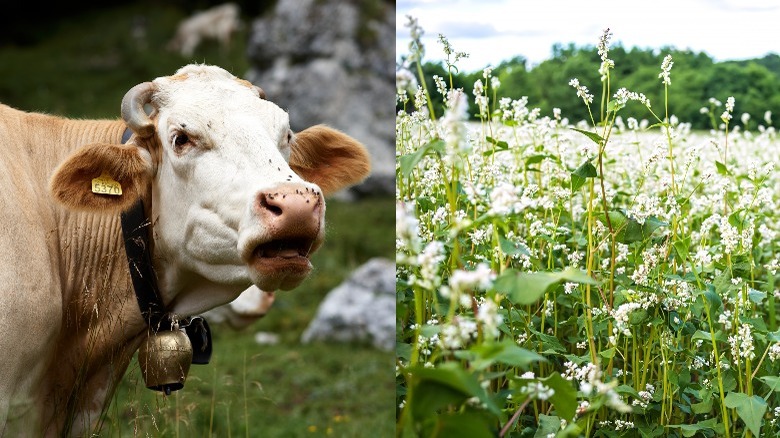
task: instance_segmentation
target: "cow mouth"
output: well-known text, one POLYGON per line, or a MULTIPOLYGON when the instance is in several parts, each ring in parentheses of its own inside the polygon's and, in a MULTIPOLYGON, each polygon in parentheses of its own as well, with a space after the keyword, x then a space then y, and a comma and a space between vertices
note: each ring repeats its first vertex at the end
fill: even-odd
POLYGON ((307 238, 288 238, 286 239, 277 239, 256 245, 252 253, 249 263, 260 276, 262 280, 256 285, 264 290, 272 290, 279 289, 288 290, 297 286, 310 273, 312 266, 309 256, 320 246, 318 240, 307 238))
POLYGON ((310 239, 279 239, 257 245, 253 252, 253 258, 260 259, 274 259, 278 258, 286 260, 292 260, 300 258, 308 260, 311 252, 314 245, 314 241, 310 239))

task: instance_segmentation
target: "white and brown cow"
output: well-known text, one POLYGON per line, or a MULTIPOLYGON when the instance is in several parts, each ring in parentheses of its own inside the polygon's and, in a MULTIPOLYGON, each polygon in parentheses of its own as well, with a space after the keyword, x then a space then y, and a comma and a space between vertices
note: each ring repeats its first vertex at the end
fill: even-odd
POLYGON ((25 112, 0 104, 0 436, 53 436, 85 434, 93 428, 147 331, 132 286, 119 220, 120 213, 142 198, 153 226, 153 262, 166 309, 181 316, 193 315, 231 301, 251 284, 263 290, 287 290, 299 284, 312 269, 308 257, 323 241, 325 203, 322 196, 362 180, 369 172, 369 158, 363 146, 345 134, 320 125, 293 134, 286 112, 264 98, 260 89, 216 66, 188 65, 172 75, 135 86, 123 98, 121 120, 77 120, 25 112), (93 193, 90 181, 102 175, 121 184, 122 196, 93 193), (125 145, 121 140, 127 126, 134 133, 125 145))

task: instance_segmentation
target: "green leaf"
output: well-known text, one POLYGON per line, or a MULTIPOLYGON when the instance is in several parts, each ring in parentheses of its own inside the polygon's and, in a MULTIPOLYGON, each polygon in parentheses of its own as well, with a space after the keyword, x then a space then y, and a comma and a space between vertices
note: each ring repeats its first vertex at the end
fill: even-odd
POLYGON ((445 143, 440 139, 435 139, 419 148, 418 150, 412 153, 399 157, 400 170, 403 178, 408 179, 416 166, 417 166, 424 156, 431 152, 435 152, 439 153, 443 152, 445 143))
POLYGON ((717 434, 724 434, 724 429, 723 424, 719 423, 718 422, 717 418, 712 418, 693 424, 671 425, 667 426, 670 428, 680 428, 683 436, 686 437, 693 437, 701 430, 707 430, 705 429, 713 430, 717 434))
POLYGON ((750 431, 756 436, 760 436, 762 418, 767 409, 767 405, 765 400, 757 395, 749 396, 743 393, 731 392, 724 398, 724 404, 729 408, 736 409, 738 416, 743 420, 750 431))
POLYGON ((571 191, 574 192, 580 189, 585 183, 588 178, 594 178, 598 176, 598 173, 595 167, 590 161, 587 161, 581 165, 581 166, 571 173, 571 191))
POLYGON ((534 336, 541 344, 540 353, 545 354, 561 353, 565 353, 566 349, 561 343, 557 337, 543 333, 531 328, 530 331, 534 336))
POLYGON ((776 392, 780 392, 780 377, 776 376, 763 376, 759 378, 759 379, 770 388, 771 391, 776 392))
POLYGON ((571 423, 575 415, 578 404, 577 399, 577 390, 573 387, 572 383, 564 378, 558 372, 554 372, 547 377, 539 381, 555 391, 549 400, 555 408, 557 415, 571 423))
POLYGON ((499 292, 506 293, 511 301, 516 304, 523 305, 531 304, 535 302, 550 289, 560 283, 565 282, 573 282, 583 284, 597 285, 600 283, 590 277, 583 271, 570 267, 558 272, 543 272, 525 273, 512 269, 508 269, 495 280, 494 285, 494 289, 499 292))
POLYGON ((483 343, 472 347, 468 350, 464 350, 455 352, 455 356, 460 359, 468 360, 476 370, 483 370, 489 367, 495 363, 499 363, 527 370, 532 362, 546 362, 547 359, 535 352, 519 347, 511 340, 506 340, 499 343, 483 343))
MULTIPOLYGON (((650 238, 656 229, 670 225, 664 222, 653 216, 647 217, 641 225, 636 219, 628 217, 624 212, 613 210, 608 212, 611 226, 616 232, 616 240, 621 243, 628 244, 635 242, 640 242, 650 238)), ((606 219, 603 213, 598 217, 606 226, 606 219)))
POLYGON ((674 242, 673 246, 677 255, 681 262, 685 262, 689 257, 690 237, 685 237, 684 239, 678 240, 674 242))
POLYGON ((606 359, 610 359, 614 357, 616 351, 614 347, 599 352, 598 354, 602 357, 606 359))
POLYGON ((721 299, 719 295, 714 291, 709 289, 705 291, 704 290, 703 294, 707 303, 706 303, 709 307, 710 317, 714 320, 722 308, 723 304, 721 299))
POLYGON ((492 438, 496 436, 496 432, 492 430, 492 426, 489 419, 483 414, 473 411, 465 411, 467 412, 449 413, 440 414, 437 418, 438 424, 436 428, 436 434, 429 435, 433 437, 463 437, 486 438, 492 438))
POLYGON ((656 438, 664 435, 664 428, 659 425, 639 425, 638 429, 642 438, 656 438))
POLYGON ((728 176, 732 175, 731 174, 727 168, 726 165, 716 160, 715 162, 717 171, 720 175, 728 176))
POLYGON ((622 103, 616 100, 610 100, 607 105, 607 111, 610 112, 616 112, 625 107, 625 103, 622 103))
POLYGON ((446 408, 448 406, 459 406, 471 397, 467 393, 442 382, 426 379, 417 383, 414 387, 414 397, 406 400, 410 403, 412 415, 419 421, 436 414, 438 410, 446 408))
POLYGON ((569 128, 580 133, 584 135, 590 139, 595 143, 600 146, 605 143, 605 141, 600 135, 593 132, 579 129, 575 128, 569 128))
POLYGON ((699 403, 695 403, 691 405, 691 408, 694 414, 707 414, 711 412, 713 404, 713 399, 711 393, 707 393, 711 395, 699 403))
POLYGON ((632 387, 628 385, 620 385, 615 388, 615 392, 616 392, 621 395, 626 394, 630 395, 637 399, 641 397, 640 396, 638 392, 632 387))
POLYGON ((489 411, 498 415, 500 411, 476 377, 462 368, 458 363, 449 362, 440 365, 436 368, 427 368, 418 365, 407 369, 414 379, 414 397, 411 401, 413 415, 419 418, 427 416, 438 409, 451 404, 459 404, 471 397, 475 397, 486 406, 489 411))
MULTIPOLYGON (((548 435, 553 434, 559 430, 561 426, 561 422, 559 417, 555 416, 551 416, 540 414, 539 419, 538 427, 533 437, 536 438, 546 438, 548 435)), ((460 435, 465 437, 467 435, 460 435)))
POLYGON ((486 141, 487 141, 495 146, 496 146, 497 150, 508 150, 509 146, 507 142, 502 140, 498 140, 492 137, 488 136, 486 136, 486 141))
POLYGON ((509 256, 519 255, 525 255, 530 256, 530 253, 525 245, 519 245, 512 241, 508 240, 503 237, 499 236, 499 246, 503 253, 509 256))
POLYGON ((767 295, 766 291, 762 291, 750 288, 748 290, 748 298, 755 303, 761 305, 764 300, 765 298, 766 300, 767 295))
POLYGON ((578 438, 582 436, 582 428, 576 423, 569 423, 567 427, 563 430, 559 432, 555 437, 558 438, 578 438))
POLYGON ((404 359, 408 361, 411 359, 412 351, 412 345, 407 343, 396 342, 396 356, 399 358, 404 359))

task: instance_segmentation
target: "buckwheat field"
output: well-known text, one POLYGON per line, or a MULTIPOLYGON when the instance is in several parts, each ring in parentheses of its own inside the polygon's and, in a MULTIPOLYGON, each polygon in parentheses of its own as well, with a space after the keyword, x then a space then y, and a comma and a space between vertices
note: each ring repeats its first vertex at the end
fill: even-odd
MULTIPOLYGON (((451 85, 451 77, 435 77, 433 89, 426 88, 420 63, 421 47, 413 44, 407 59, 411 62, 398 71, 397 162, 396 249, 397 267, 397 436, 540 437, 780 437, 780 326, 777 315, 780 218, 778 214, 780 147, 770 111, 760 120, 746 120, 736 111, 733 96, 715 96, 701 105, 712 121, 711 130, 696 130, 669 112, 668 101, 651 101, 644 95, 611 82, 610 33, 605 31, 598 43, 600 83, 582 83, 575 77, 568 84, 591 116, 585 120, 570 120, 558 109, 546 115, 523 99, 501 98, 501 84, 488 68, 470 95, 451 85), (435 118, 431 105, 434 95, 445 99, 444 116, 435 118), (467 109, 470 100, 480 109, 475 120, 467 109)), ((657 71, 657 87, 667 96, 685 86, 672 89, 674 58, 666 56, 657 71)), ((460 55, 441 37, 452 73, 460 55)), ((411 36, 422 29, 409 17, 411 36)))

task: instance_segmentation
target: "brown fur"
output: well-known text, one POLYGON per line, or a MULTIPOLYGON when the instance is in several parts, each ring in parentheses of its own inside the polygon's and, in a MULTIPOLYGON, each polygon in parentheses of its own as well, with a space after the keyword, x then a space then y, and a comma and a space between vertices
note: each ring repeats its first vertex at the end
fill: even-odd
POLYGON ((141 155, 137 146, 99 143, 82 146, 56 169, 51 179, 50 189, 55 199, 67 207, 76 210, 117 212, 129 208, 145 191, 150 181, 152 171, 150 162, 141 155), (121 184, 123 194, 119 196, 92 193, 91 180, 104 173, 121 184))
POLYGON ((364 180, 370 173, 370 159, 365 147, 354 139, 339 131, 324 125, 316 125, 296 134, 291 148, 290 167, 304 180, 315 183, 322 189, 324 194, 328 195, 344 187, 358 183, 364 180), (330 147, 323 147, 326 143, 330 147))

